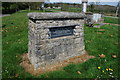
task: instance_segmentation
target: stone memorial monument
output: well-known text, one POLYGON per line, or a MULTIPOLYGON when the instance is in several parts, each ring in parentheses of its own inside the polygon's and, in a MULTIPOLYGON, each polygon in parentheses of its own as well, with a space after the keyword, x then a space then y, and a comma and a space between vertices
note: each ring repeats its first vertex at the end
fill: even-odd
POLYGON ((28 48, 28 57, 31 63, 32 64, 33 64, 35 69, 39 67, 43 67, 47 65, 51 65, 57 62, 58 62, 77 56, 79 56, 85 53, 84 47, 84 20, 85 14, 81 13, 67 12, 47 13, 37 13, 33 12, 35 13, 28 13, 29 20, 28 31, 28 37, 29 41, 28 48))

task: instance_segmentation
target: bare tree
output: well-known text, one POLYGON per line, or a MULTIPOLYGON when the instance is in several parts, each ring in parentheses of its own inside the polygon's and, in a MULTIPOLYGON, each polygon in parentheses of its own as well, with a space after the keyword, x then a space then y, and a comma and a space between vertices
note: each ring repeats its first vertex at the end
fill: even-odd
POLYGON ((101 3, 99 2, 95 2, 96 5, 99 5, 101 3))

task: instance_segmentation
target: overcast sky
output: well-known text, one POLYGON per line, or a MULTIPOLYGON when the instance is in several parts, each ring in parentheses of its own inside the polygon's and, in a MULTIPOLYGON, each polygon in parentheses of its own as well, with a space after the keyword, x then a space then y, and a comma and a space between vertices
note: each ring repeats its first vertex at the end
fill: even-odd
MULTIPOLYGON (((88 2, 100 2, 101 5, 111 5, 116 6, 118 4, 116 3, 120 1, 120 0, 88 0, 88 2)), ((81 3, 81 0, 50 0, 50 2, 54 3, 55 2, 59 2, 72 3, 81 3)))

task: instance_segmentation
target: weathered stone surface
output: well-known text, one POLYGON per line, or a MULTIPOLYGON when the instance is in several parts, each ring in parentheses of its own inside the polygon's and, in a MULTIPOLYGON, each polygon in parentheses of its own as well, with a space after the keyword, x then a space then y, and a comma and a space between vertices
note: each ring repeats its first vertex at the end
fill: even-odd
POLYGON ((48 61, 53 59, 57 56, 54 54, 50 54, 45 56, 45 61, 48 61))
POLYGON ((28 15, 30 19, 29 21, 28 30, 28 37, 29 41, 28 48, 28 56, 30 60, 30 61, 34 66, 36 68, 40 66, 40 67, 44 67, 47 64, 54 64, 54 62, 60 61, 76 56, 78 56, 84 53, 84 23, 83 14, 79 13, 74 13, 63 12, 59 13, 29 13, 28 15), (60 37, 52 38, 50 37, 51 33, 50 30, 51 28, 55 28, 56 30, 56 27, 61 29, 62 26, 65 32, 66 31, 73 31, 73 34, 67 35, 69 36, 64 36, 64 35, 60 37), (63 27, 71 27, 72 25, 72 29, 68 30, 65 28, 63 27))
MULTIPOLYGON (((78 18, 76 19, 83 18, 85 17, 85 14, 81 13, 68 12, 64 12, 50 13, 39 13, 33 12, 35 13, 28 13, 28 17, 34 19, 43 19, 41 20, 46 19, 75 19, 78 18)), ((52 23, 57 23, 55 22, 49 22, 52 23)))

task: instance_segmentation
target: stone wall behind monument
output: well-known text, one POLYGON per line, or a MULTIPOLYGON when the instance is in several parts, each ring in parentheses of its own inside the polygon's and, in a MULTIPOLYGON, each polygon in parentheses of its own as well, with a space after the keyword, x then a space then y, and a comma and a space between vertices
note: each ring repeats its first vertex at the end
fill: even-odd
POLYGON ((40 67, 44 67, 46 65, 54 64, 54 63, 68 59, 76 56, 80 56, 80 55, 85 53, 84 50, 84 14, 80 13, 64 12, 61 12, 57 13, 29 13, 28 16, 29 17, 28 36, 29 41, 28 48, 28 56, 30 60, 30 61, 34 66, 36 68, 40 67), (64 32, 67 31, 69 32, 64 32), (59 33, 56 33, 57 32, 59 33), (69 35, 66 35, 67 34, 69 35))

